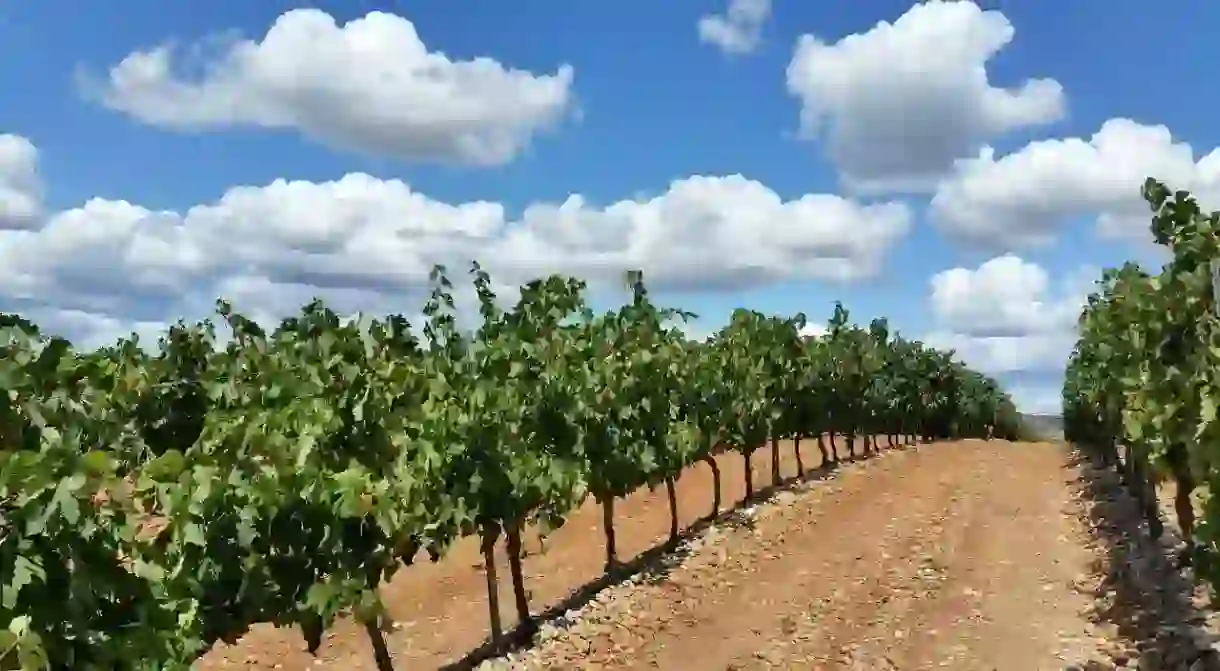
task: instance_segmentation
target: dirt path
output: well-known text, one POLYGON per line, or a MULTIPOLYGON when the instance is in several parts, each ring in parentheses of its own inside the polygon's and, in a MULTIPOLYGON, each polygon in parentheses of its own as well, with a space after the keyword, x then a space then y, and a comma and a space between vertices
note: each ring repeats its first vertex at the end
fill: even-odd
POLYGON ((1092 600, 1076 588, 1088 569, 1087 532, 1070 511, 1064 448, 1048 444, 1011 444, 968 441, 893 454, 871 463, 848 467, 835 480, 789 496, 788 505, 769 507, 755 516, 752 530, 730 530, 710 538, 664 580, 595 602, 579 623, 521 658, 515 668, 794 669, 951 669, 1028 671, 1063 668, 1093 653, 1092 627, 1084 616, 1092 600))
MULTIPOLYGON (((825 482, 809 482, 714 526, 688 543, 664 566, 600 593, 562 628, 544 624, 539 646, 484 666, 519 669, 866 669, 1059 670, 1094 654, 1098 642, 1085 614, 1094 599, 1079 587, 1089 573, 1088 533, 1072 510, 1066 449, 1056 445, 966 441, 891 452, 879 458, 844 466, 825 482)), ((442 564, 413 567, 384 590, 384 598, 399 625, 389 640, 399 669, 432 669, 461 658, 486 636, 486 605, 478 556, 473 545, 462 545, 442 564)), ((370 669, 372 658, 362 634, 348 624, 330 633, 318 660, 305 655, 296 632, 263 628, 236 646, 215 651, 205 660, 204 669, 370 669)), ((547 553, 526 558, 527 584, 536 611, 558 603, 573 589, 599 576, 602 547, 599 511, 588 506, 549 541, 547 553)), ((668 524, 663 492, 643 492, 618 506, 618 535, 624 558, 642 551, 664 538, 668 524)), ((711 495, 706 467, 697 467, 679 486, 684 525, 709 511, 711 495)), ((741 497, 741 459, 729 454, 722 462, 726 506, 741 497)), ((755 456, 756 483, 769 481, 769 454, 755 456)), ((817 466, 813 441, 804 441, 805 466, 817 466)))

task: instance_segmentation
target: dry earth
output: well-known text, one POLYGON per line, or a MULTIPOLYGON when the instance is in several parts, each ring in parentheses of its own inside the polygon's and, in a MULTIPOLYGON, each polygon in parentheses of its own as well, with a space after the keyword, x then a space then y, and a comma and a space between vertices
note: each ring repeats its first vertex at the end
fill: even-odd
MULTIPOLYGON (((587 505, 547 542, 547 551, 524 560, 534 610, 555 609, 561 615, 544 623, 533 647, 482 663, 480 669, 673 669, 683 671, 765 669, 935 669, 1037 671, 1044 669, 1212 669, 1198 654, 1210 644, 1198 594, 1191 601, 1189 579, 1161 559, 1171 549, 1142 537, 1132 509, 1112 477, 1083 465, 1063 444, 962 441, 895 450, 827 472, 819 470, 784 490, 694 531, 678 550, 651 562, 636 576, 600 590, 590 601, 567 596, 599 578, 603 550, 599 510, 587 505)), ((382 591, 395 622, 388 643, 398 669, 470 668, 486 631, 486 599, 480 558, 473 543, 463 543, 440 564, 411 567, 382 591)), ((361 630, 345 622, 330 632, 316 660, 305 653, 297 632, 260 627, 235 646, 216 649, 201 664, 203 669, 372 669, 372 654, 361 630)), ((643 491, 617 506, 619 546, 624 558, 643 553, 664 540, 669 525, 663 491, 643 491)), ((687 526, 709 511, 711 478, 700 465, 679 482, 679 506, 687 526)), ((721 458, 726 507, 742 499, 742 465, 736 454, 721 458)), ((769 455, 761 451, 754 459, 755 483, 769 482, 769 455)), ((814 441, 802 441, 804 464, 818 466, 814 441)), ((502 584, 505 621, 512 622, 511 596, 502 584)), ((794 476, 790 446, 785 446, 784 475, 794 476)))

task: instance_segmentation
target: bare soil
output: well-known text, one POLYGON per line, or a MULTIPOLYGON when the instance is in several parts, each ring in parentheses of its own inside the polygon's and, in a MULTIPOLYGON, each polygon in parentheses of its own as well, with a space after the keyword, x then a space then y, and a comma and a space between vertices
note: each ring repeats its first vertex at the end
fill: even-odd
MULTIPOLYGON (((1078 469, 1063 444, 965 441, 894 450, 829 471, 821 470, 815 440, 803 440, 801 450, 806 469, 819 474, 707 526, 635 578, 602 590, 588 603, 573 603, 561 621, 543 624, 536 646, 484 664, 485 669, 864 669, 1059 670, 1095 657, 1101 645, 1117 645, 1091 620, 1095 598, 1091 583, 1104 568, 1078 500, 1078 469)), ((456 668, 487 636, 487 607, 481 558, 474 542, 468 539, 440 563, 412 566, 383 588, 383 599, 396 623, 387 640, 398 669, 456 668)), ((362 630, 347 621, 328 633, 317 659, 309 656, 297 631, 260 626, 235 646, 220 646, 201 662, 201 669, 373 669, 371 650, 362 630)), ((546 551, 525 558, 526 584, 535 613, 564 602, 570 593, 600 578, 604 555, 600 508, 587 504, 546 541, 546 551)), ((665 542, 669 524, 664 490, 638 492, 615 507, 620 556, 626 560, 665 542)), ((697 465, 678 482, 681 523, 687 527, 711 511, 711 476, 706 466, 697 465)), ((738 504, 743 495, 743 464, 738 454, 720 456, 724 508, 738 504)), ((756 486, 770 483, 770 453, 762 449, 752 460, 756 486)), ((501 555, 501 599, 506 625, 514 622, 506 562, 501 555)), ((784 444, 783 476, 796 476, 791 444, 784 444)), ((527 537, 526 547, 537 553, 538 540, 527 537)))

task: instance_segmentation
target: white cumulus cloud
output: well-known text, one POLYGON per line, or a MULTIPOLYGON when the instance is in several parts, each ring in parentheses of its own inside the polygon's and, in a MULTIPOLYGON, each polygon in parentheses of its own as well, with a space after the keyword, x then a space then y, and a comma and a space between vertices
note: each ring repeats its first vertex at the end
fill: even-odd
POLYGON ((600 207, 577 194, 560 203, 534 203, 514 217, 498 202, 445 203, 417 191, 404 182, 355 173, 327 182, 277 180, 261 186, 233 186, 216 200, 178 211, 156 211, 128 202, 94 198, 75 208, 52 213, 28 230, 0 231, 0 309, 42 315, 71 327, 78 339, 108 335, 122 329, 208 315, 217 296, 225 296, 251 315, 271 319, 291 312, 316 295, 324 298, 341 313, 356 311, 410 313, 419 308, 432 264, 446 264, 454 274, 464 274, 471 259, 480 261, 498 282, 510 287, 550 272, 569 273, 589 280, 594 288, 618 286, 626 269, 640 268, 654 289, 726 289, 796 278, 815 278, 845 282, 867 277, 881 270, 887 250, 911 227, 906 205, 890 203, 864 205, 832 195, 812 194, 787 201, 763 184, 740 176, 696 176, 674 181, 663 194, 649 199, 623 200, 600 207))
POLYGON ((1095 218, 1102 235, 1148 241, 1150 210, 1139 191, 1147 176, 1165 181, 1171 189, 1190 189, 1204 207, 1220 206, 1220 150, 1214 149, 1196 161, 1191 145, 1175 140, 1166 126, 1145 125, 1129 119, 1118 118, 1106 121, 1092 137, 1037 140, 1010 154, 997 158, 989 147, 976 158, 958 161, 952 174, 939 185, 931 205, 931 217, 943 229, 961 238, 1010 248, 1051 244, 1068 221, 1077 217, 1095 218))
POLYGON ((1015 404, 1020 412, 1031 414, 1054 415, 1062 415, 1062 389, 1057 386, 1015 385, 1008 390, 1015 404))
POLYGON ((816 323, 809 323, 799 330, 799 335, 808 338, 820 338, 827 335, 828 331, 827 327, 816 323))
POLYGON ((754 51, 760 44, 763 25, 771 14, 771 0, 730 0, 726 13, 722 15, 714 14, 701 16, 697 24, 700 41, 714 45, 727 54, 744 54, 754 51))
POLYGON ((0 134, 0 230, 25 228, 35 223, 42 212, 42 184, 38 169, 38 151, 28 139, 14 134, 0 134))
POLYGON ((624 200, 602 207, 593 206, 580 196, 572 196, 561 204, 540 204, 527 207, 518 225, 508 228, 497 254, 504 267, 526 273, 540 267, 558 268, 584 276, 617 277, 624 267, 644 267, 650 280, 675 288, 737 287, 789 278, 814 278, 848 282, 877 274, 886 251, 910 230, 910 212, 904 204, 892 203, 865 205, 830 194, 811 194, 787 201, 763 184, 739 175, 725 176, 696 176, 674 181, 663 195, 646 200, 624 200))
POLYGON ((987 261, 976 268, 955 268, 938 273, 932 278, 930 304, 936 329, 924 339, 934 346, 955 349, 962 360, 979 370, 991 374, 1027 371, 1061 371, 1076 339, 1076 320, 1096 274, 1089 268, 1082 268, 1053 287, 1050 276, 1041 266, 1012 255, 1004 255, 987 261))
POLYGON ((209 130, 238 127, 292 129, 327 145, 406 159, 486 165, 505 164, 518 155, 538 132, 558 125, 573 106, 573 68, 562 64, 554 73, 541 75, 509 67, 487 56, 460 61, 426 47, 410 20, 378 11, 340 26, 325 11, 297 8, 280 16, 260 41, 232 40, 204 59, 198 79, 184 75, 179 52, 167 44, 131 53, 111 68, 104 82, 87 81, 87 91, 108 107, 155 126, 183 130, 209 130))
POLYGON ((990 83, 986 63, 1014 39, 1015 29, 1001 11, 984 11, 970 1, 942 2, 917 3, 893 23, 879 22, 870 30, 829 43, 812 35, 801 35, 787 70, 787 89, 801 101, 801 129, 804 136, 821 139, 848 187, 863 191, 930 191, 957 158, 973 155, 987 139, 1020 129, 1052 123, 1065 116, 1066 104, 1062 86, 1054 79, 1030 79, 1013 88, 1003 88, 990 83))

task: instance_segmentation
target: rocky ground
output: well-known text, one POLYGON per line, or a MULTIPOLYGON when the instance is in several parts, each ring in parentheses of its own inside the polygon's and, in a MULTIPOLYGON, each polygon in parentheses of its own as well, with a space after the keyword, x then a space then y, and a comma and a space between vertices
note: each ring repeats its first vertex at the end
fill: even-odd
POLYGON ((1220 613, 1213 612, 1212 602, 1206 590, 1196 582, 1192 569, 1180 567, 1176 559, 1182 546, 1173 512, 1172 483, 1159 491, 1166 531, 1160 540, 1152 540, 1143 526, 1133 499, 1124 490, 1116 473, 1095 468, 1077 454, 1074 460, 1081 475, 1076 484, 1080 513, 1091 529, 1092 549, 1097 561, 1088 592, 1095 597, 1089 613, 1105 634, 1101 651, 1104 655, 1085 668, 1104 669, 1116 668, 1204 671, 1220 670, 1220 613))

